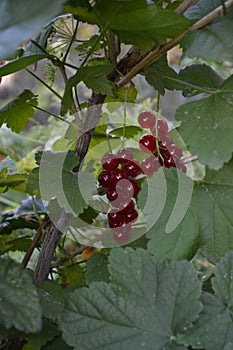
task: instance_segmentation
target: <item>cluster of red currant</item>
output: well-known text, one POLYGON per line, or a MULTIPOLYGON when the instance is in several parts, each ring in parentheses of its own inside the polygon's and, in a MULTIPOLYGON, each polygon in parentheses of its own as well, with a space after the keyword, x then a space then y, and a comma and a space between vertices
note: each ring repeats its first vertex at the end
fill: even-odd
POLYGON ((137 220, 138 216, 133 198, 137 196, 140 190, 140 184, 134 179, 141 171, 140 167, 130 150, 126 149, 121 149, 116 155, 109 153, 104 156, 101 161, 103 170, 98 177, 98 183, 106 189, 106 196, 114 208, 108 214, 109 227, 114 230, 114 238, 117 242, 122 243, 126 242, 129 237, 129 233, 131 229, 131 224, 137 220))
POLYGON ((132 152, 125 148, 120 150, 117 154, 109 153, 103 156, 101 163, 103 169, 98 177, 99 185, 105 189, 106 195, 113 208, 108 214, 108 220, 109 226, 114 232, 114 239, 120 243, 124 243, 128 241, 131 228, 131 224, 137 220, 138 214, 135 208, 135 204, 134 199, 138 194, 140 190, 140 186, 137 180, 137 176, 141 173, 149 176, 162 167, 170 168, 175 167, 186 173, 186 168, 180 159, 182 156, 182 149, 174 143, 172 139, 167 136, 168 130, 168 124, 163 120, 157 120, 154 114, 147 111, 139 113, 138 120, 139 125, 143 128, 150 129, 150 134, 143 135, 139 141, 139 146, 143 152, 150 154, 148 158, 144 159, 140 164, 135 160, 132 152))
POLYGON ((167 123, 163 120, 156 120, 155 115, 150 112, 145 111, 139 114, 138 118, 138 122, 141 127, 150 129, 151 134, 143 135, 139 141, 139 145, 142 151, 150 154, 150 157, 143 160, 141 164, 141 168, 145 175, 151 175, 161 167, 169 168, 171 167, 175 167, 184 172, 186 172, 186 168, 180 160, 183 154, 182 149, 177 145, 173 142, 172 138, 167 136, 168 131, 168 127, 167 123))

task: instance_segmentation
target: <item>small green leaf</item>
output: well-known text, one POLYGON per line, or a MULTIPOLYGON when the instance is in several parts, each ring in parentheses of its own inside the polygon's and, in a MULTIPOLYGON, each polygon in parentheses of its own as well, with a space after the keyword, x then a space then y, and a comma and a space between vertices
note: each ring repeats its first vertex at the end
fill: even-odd
POLYGON ((6 123, 8 127, 12 129, 12 131, 18 132, 22 131, 28 122, 28 119, 32 117, 34 113, 34 109, 32 105, 37 106, 37 96, 33 94, 30 90, 24 90, 21 94, 12 101, 7 104, 1 108, 0 113, 0 127, 4 123, 6 123))
POLYGON ((56 338, 50 342, 49 342, 44 346, 43 346, 41 350, 71 350, 74 348, 69 347, 62 338, 61 336, 56 338))
POLYGON ((128 139, 132 139, 134 137, 142 131, 140 127, 132 125, 127 125, 129 126, 118 127, 111 130, 109 134, 113 136, 121 137, 123 136, 128 139))
POLYGON ((7 188, 16 188, 21 185, 25 183, 27 181, 28 177, 29 176, 25 173, 20 173, 12 174, 8 175, 4 174, 1 173, 0 176, 0 187, 4 187, 7 186, 7 188), (1 176, 2 174, 3 176, 2 178, 1 176))
POLYGON ((26 337, 27 340, 32 344, 39 349, 41 349, 41 347, 49 342, 59 335, 60 333, 56 325, 50 321, 46 319, 43 319, 43 325, 41 330, 40 333, 36 334, 31 334, 27 336, 26 337))
POLYGON ((0 258, 1 262, 0 267, 0 278, 1 282, 0 295, 0 324, 8 328, 14 327, 19 330, 28 333, 40 332, 42 324, 41 319, 41 309, 38 296, 36 291, 36 287, 33 285, 31 277, 28 273, 21 265, 14 262, 12 260, 0 258))
POLYGON ((113 65, 107 64, 105 65, 90 66, 85 67, 81 67, 77 70, 76 74, 70 77, 66 85, 65 91, 63 96, 61 110, 61 115, 63 115, 67 112, 71 105, 72 99, 71 100, 72 94, 72 88, 76 86, 79 82, 83 81, 87 87, 91 89, 95 92, 109 95, 113 95, 112 88, 113 90, 113 84, 107 79, 106 75, 110 73, 114 69, 113 65))

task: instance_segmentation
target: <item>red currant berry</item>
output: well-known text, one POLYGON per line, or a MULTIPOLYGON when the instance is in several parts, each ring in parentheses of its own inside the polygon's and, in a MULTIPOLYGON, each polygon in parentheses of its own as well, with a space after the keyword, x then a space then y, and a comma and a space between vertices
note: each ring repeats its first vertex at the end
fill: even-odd
POLYGON ((165 147, 169 149, 173 143, 173 140, 170 138, 166 136, 165 136, 163 137, 162 137, 158 143, 159 145, 159 147, 165 147))
POLYGON ((120 211, 122 215, 127 214, 129 212, 133 211, 135 206, 134 201, 132 200, 128 203, 127 204, 121 211, 120 211))
POLYGON ((162 120, 158 120, 157 127, 158 137, 161 138, 161 137, 166 135, 168 132, 168 123, 167 125, 166 121, 162 120))
POLYGON ((120 243, 124 243, 128 241, 129 237, 129 233, 131 229, 131 224, 128 224, 121 227, 117 228, 114 229, 114 238, 116 242, 120 243))
POLYGON ((118 151, 117 156, 120 158, 124 159, 128 161, 129 160, 133 160, 133 154, 130 150, 126 149, 122 149, 118 151))
POLYGON ((127 223, 131 223, 136 221, 138 217, 138 214, 136 210, 134 208, 134 210, 130 212, 125 215, 125 222, 127 223))
POLYGON ((173 144, 169 147, 169 151, 172 156, 175 156, 179 158, 181 157, 183 152, 182 153, 182 149, 178 146, 179 145, 173 144))
POLYGON ((156 118, 155 115, 150 112, 146 111, 144 111, 140 113, 138 117, 138 121, 139 125, 143 128, 153 128, 156 122, 156 118))
POLYGON ((150 176, 159 169, 160 165, 160 164, 157 158, 153 155, 148 158, 144 159, 141 164, 141 169, 143 170, 144 174, 150 176))
POLYGON ((123 169, 116 169, 116 170, 112 172, 112 178, 111 176, 112 185, 118 184, 116 183, 123 179, 126 179, 127 177, 127 175, 123 169))
POLYGON ((166 168, 175 167, 176 167, 176 165, 172 156, 171 155, 169 156, 164 158, 164 165, 166 168))
POLYGON ((110 153, 105 155, 104 155, 101 161, 102 166, 105 170, 109 171, 113 171, 117 168, 119 164, 119 160, 116 156, 116 155, 110 153))
POLYGON ((127 174, 129 176, 134 176, 138 175, 141 169, 140 168, 139 164, 135 161, 128 161, 125 165, 124 170, 127 174))
POLYGON ((106 196, 107 196, 108 200, 111 202, 116 200, 117 198, 118 200, 118 195, 117 191, 115 187, 113 187, 109 189, 106 196))
POLYGON ((102 171, 99 175, 98 177, 98 181, 100 185, 106 188, 110 188, 111 186, 111 173, 106 171, 102 171))
POLYGON ((143 136, 142 137, 139 141, 139 145, 142 151, 146 152, 147 153, 153 153, 156 149, 156 140, 154 136, 147 134, 143 136))

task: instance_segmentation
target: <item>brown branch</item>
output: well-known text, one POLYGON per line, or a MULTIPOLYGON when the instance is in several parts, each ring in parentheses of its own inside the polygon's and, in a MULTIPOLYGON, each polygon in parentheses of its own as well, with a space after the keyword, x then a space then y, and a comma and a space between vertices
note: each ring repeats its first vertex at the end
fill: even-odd
MULTIPOLYGON (((207 26, 210 22, 223 14, 223 7, 219 6, 214 10, 191 26, 190 28, 186 30, 178 36, 176 38, 172 39, 162 46, 158 47, 151 51, 136 64, 120 81, 115 84, 117 89, 124 86, 132 80, 135 76, 141 72, 159 58, 166 52, 171 49, 175 46, 178 45, 189 30, 197 30, 207 26)), ((225 2, 225 8, 229 8, 233 6, 233 0, 229 0, 225 2)))
POLYGON ((50 220, 46 213, 46 216, 42 223, 38 229, 36 234, 31 244, 22 261, 22 264, 25 269, 30 259, 32 254, 38 243, 42 235, 44 230, 50 221, 50 220))
POLYGON ((184 0, 183 3, 182 3, 176 8, 175 12, 179 14, 183 14, 186 11, 191 7, 197 3, 199 1, 197 0, 184 0))

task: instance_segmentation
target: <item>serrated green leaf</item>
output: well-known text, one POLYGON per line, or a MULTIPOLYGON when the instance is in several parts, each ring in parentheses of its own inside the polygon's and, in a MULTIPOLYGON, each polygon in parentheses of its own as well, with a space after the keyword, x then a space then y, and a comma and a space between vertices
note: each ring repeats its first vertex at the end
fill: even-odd
POLYGON ((17 251, 17 250, 26 252, 28 250, 32 243, 32 241, 31 237, 27 235, 28 236, 19 237, 15 239, 11 240, 9 240, 6 244, 7 248, 5 251, 5 252, 10 251, 17 251))
POLYGON ((107 268, 108 258, 106 254, 102 253, 95 253, 87 260, 86 271, 86 275, 87 281, 89 284, 93 282, 100 281, 108 282, 109 280, 109 273, 107 268))
POLYGON ((70 350, 74 349, 72 348, 66 344, 64 340, 63 340, 61 336, 56 338, 55 339, 48 343, 44 346, 43 346, 41 350, 70 350))
POLYGON ((179 75, 171 68, 168 65, 165 56, 164 56, 149 66, 145 71, 145 77, 148 83, 153 86, 156 90, 158 90, 161 95, 165 95, 165 89, 173 90, 175 89, 179 89, 179 90, 183 88, 183 84, 180 81, 179 75))
POLYGON ((231 251, 226 254, 215 267, 215 276, 212 280, 212 284, 215 294, 222 303, 226 305, 230 308, 232 308, 233 304, 233 252, 231 251))
POLYGON ((16 188, 21 185, 25 183, 26 182, 28 178, 28 174, 24 173, 17 173, 15 174, 11 174, 9 175, 3 174, 3 177, 0 176, 0 187, 4 187, 7 186, 7 188, 16 188))
POLYGON ((39 349, 41 349, 41 347, 49 342, 59 335, 60 333, 56 325, 50 321, 46 319, 43 319, 43 325, 41 330, 39 334, 31 334, 26 336, 26 339, 32 344, 39 349))
POLYGON ((27 40, 40 30, 44 26, 48 24, 49 19, 58 14, 62 10, 63 0, 54 1, 48 2, 45 0, 38 2, 31 2, 28 0, 17 0, 17 9, 13 0, 7 0, 0 3, 0 21, 1 25, 0 30, 0 59, 3 60, 13 53, 23 41, 27 40))
POLYGON ((224 254, 230 250, 233 250, 233 220, 232 216, 233 204, 233 185, 232 176, 228 177, 230 170, 232 174, 233 164, 232 160, 227 164, 219 172, 207 171, 207 175, 203 181, 195 186, 194 192, 191 204, 191 209, 198 223, 200 231, 202 244, 206 255, 210 261, 218 261, 224 254))
POLYGON ((100 65, 88 67, 81 67, 77 70, 76 74, 70 77, 66 85, 65 91, 62 100, 61 111, 61 115, 63 115, 67 112, 71 105, 72 101, 71 96, 72 98, 72 88, 76 86, 79 82, 83 81, 87 87, 91 89, 95 92, 109 95, 113 95, 112 88, 113 90, 113 84, 107 79, 106 75, 110 73, 113 69, 113 65, 107 64, 105 65, 100 65))
POLYGON ((185 333, 184 327, 188 327, 197 317, 201 309, 199 299, 201 291, 201 286, 191 265, 184 261, 177 263, 157 265, 145 250, 139 250, 117 248, 112 250, 110 254, 110 272, 112 276, 112 283, 96 282, 91 284, 89 289, 79 289, 69 294, 63 315, 60 320, 60 326, 63 332, 63 336, 67 343, 77 349, 106 349, 111 350, 120 349, 125 350, 131 348, 138 350, 144 348, 157 350, 176 344, 175 339, 176 333, 185 333), (79 324, 79 331, 77 332, 76 324, 79 324), (88 336, 91 332, 92 337, 88 336))
POLYGON ((18 330, 29 333, 39 332, 42 326, 41 317, 41 309, 38 296, 36 290, 36 288, 33 284, 31 276, 28 273, 21 265, 16 263, 12 260, 0 258, 1 262, 0 267, 0 278, 1 282, 0 293, 0 324, 8 328, 14 327, 18 330))
POLYGON ((35 195, 39 196, 39 167, 35 167, 37 168, 32 169, 29 174, 28 176, 28 180, 27 180, 25 188, 25 192, 31 195, 35 195))
POLYGON ((183 91, 183 95, 187 97, 197 94, 198 94, 204 91, 208 92, 208 90, 217 90, 220 86, 223 81, 223 79, 213 70, 208 66, 203 64, 202 65, 196 64, 195 64, 185 68, 179 72, 179 76, 181 80, 188 83, 189 85, 188 86, 184 86, 183 91))
POLYGON ((16 161, 9 156, 7 156, 7 157, 0 161, 0 178, 5 176, 7 174, 17 173, 17 170, 16 161), (4 171, 2 174, 1 171, 5 168, 7 169, 4 176, 4 171))
POLYGON ((216 297, 208 293, 204 293, 202 298, 202 302, 204 307, 194 327, 190 329, 188 334, 185 338, 181 339, 180 338, 181 342, 190 345, 195 348, 201 349, 212 350, 216 350, 223 349, 227 344, 233 340, 233 324, 229 310, 225 309, 223 304, 220 303, 216 297))
POLYGON ((232 108, 233 77, 232 76, 224 82, 219 90, 219 93, 213 94, 212 96, 187 103, 178 108, 176 112, 176 119, 183 121, 179 129, 180 134, 187 146, 190 146, 190 152, 198 156, 199 161, 204 164, 208 165, 209 168, 217 170, 221 168, 225 162, 229 161, 231 158, 233 150, 233 140, 231 131, 233 127, 232 108), (196 129, 196 133, 192 131, 196 129))
POLYGON ((23 130, 27 123, 29 118, 33 116, 34 112, 33 105, 37 106, 37 96, 33 94, 30 90, 25 90, 13 100, 1 108, 0 113, 0 127, 4 122, 10 128, 17 133, 23 130))
POLYGON ((183 50, 185 56, 192 57, 200 57, 208 61, 218 61, 216 62, 232 61, 233 53, 233 49, 232 45, 229 45, 229 40, 231 40, 231 36, 233 25, 233 10, 231 9, 227 14, 216 19, 209 24, 207 28, 200 29, 197 31, 189 31, 181 42, 181 46, 183 50))

